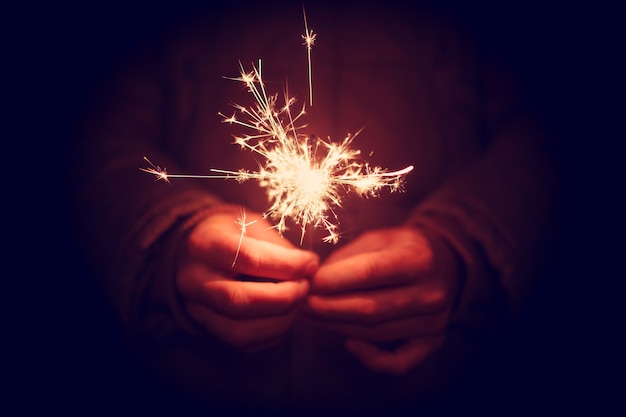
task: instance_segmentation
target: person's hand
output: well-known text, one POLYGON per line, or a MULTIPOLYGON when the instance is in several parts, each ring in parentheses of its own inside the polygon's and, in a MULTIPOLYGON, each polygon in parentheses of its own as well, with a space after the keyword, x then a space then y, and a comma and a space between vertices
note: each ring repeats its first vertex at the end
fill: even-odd
POLYGON ((311 291, 301 312, 308 322, 328 331, 346 336, 346 348, 369 368, 383 373, 402 374, 419 364, 443 343, 455 292, 458 286, 458 262, 456 256, 443 240, 433 237, 428 238, 421 232, 412 228, 394 228, 367 232, 352 242, 334 252, 321 266, 313 278, 311 291))
POLYGON ((242 350, 251 351, 268 347, 278 342, 291 325, 301 302, 308 292, 309 284, 306 278, 312 276, 318 268, 319 259, 314 253, 297 249, 279 235, 260 214, 248 212, 233 206, 224 206, 210 212, 208 216, 193 228, 182 245, 176 280, 178 290, 188 314, 198 323, 219 338, 242 350), (235 224, 238 219, 246 224, 242 238, 242 224, 235 224))

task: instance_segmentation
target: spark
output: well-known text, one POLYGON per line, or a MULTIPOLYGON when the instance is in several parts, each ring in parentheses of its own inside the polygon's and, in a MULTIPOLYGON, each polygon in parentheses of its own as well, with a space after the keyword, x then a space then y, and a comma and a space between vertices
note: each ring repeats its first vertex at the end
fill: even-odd
POLYGON ((241 232, 236 252, 231 268, 234 268, 237 259, 239 254, 243 239, 247 231, 247 227, 255 223, 258 220, 254 220, 250 222, 246 223, 246 213, 244 209, 242 209, 242 215, 235 222, 240 228, 241 232))
POLYGON ((140 170, 145 172, 151 174, 155 175, 157 180, 162 180, 168 183, 170 183, 166 169, 152 163, 148 158, 144 156, 144 160, 150 165, 150 168, 140 168, 140 170))
POLYGON ((301 36, 304 42, 303 45, 305 45, 307 50, 308 70, 309 96, 309 103, 311 107, 313 104, 312 73, 311 50, 315 42, 317 35, 311 30, 309 30, 304 5, 302 6, 303 13, 305 29, 305 34, 301 36))
MULTIPOLYGON (((300 245, 308 228, 326 229, 328 235, 321 240, 328 243, 337 243, 340 235, 337 230, 339 221, 335 209, 341 206, 343 194, 351 191, 362 197, 378 196, 381 189, 388 188, 391 192, 402 191, 404 176, 415 168, 411 166, 395 171, 388 171, 379 167, 372 167, 360 159, 361 151, 350 147, 360 132, 349 134, 339 143, 300 133, 304 127, 299 121, 305 114, 305 106, 295 114, 291 111, 297 100, 285 93, 283 107, 278 107, 278 94, 268 95, 261 72, 261 59, 257 64, 248 72, 240 62, 240 77, 226 78, 243 83, 254 98, 254 104, 248 107, 237 104, 232 105, 236 111, 230 116, 220 113, 224 123, 237 125, 254 132, 240 136, 234 136, 234 145, 262 156, 263 162, 257 171, 210 169, 211 175, 170 174, 144 156, 150 167, 139 169, 169 183, 170 178, 232 179, 241 182, 255 179, 266 191, 270 206, 263 216, 275 220, 274 226, 281 235, 288 229, 287 220, 291 220, 301 228, 300 245)), ((302 6, 305 34, 301 36, 307 49, 308 71, 309 105, 313 106, 311 51, 317 36, 308 26, 304 5, 302 6)), ((255 222, 247 223, 244 210, 236 222, 241 228, 241 235, 233 266, 236 261, 247 227, 255 222)))
POLYGON ((166 169, 152 163, 148 158, 144 156, 143 160, 147 161, 150 166, 149 168, 140 168, 141 171, 154 175, 157 181, 162 180, 168 183, 170 178, 185 178, 208 179, 235 179, 241 182, 253 176, 244 170, 237 172, 218 169, 210 169, 211 172, 221 173, 221 175, 209 175, 187 174, 169 174, 166 169))
MULTIPOLYGON (((257 171, 210 169, 217 175, 200 175, 168 174, 165 169, 154 165, 146 158, 152 168, 141 169, 167 182, 169 178, 217 178, 234 179, 239 182, 254 179, 265 189, 271 205, 264 215, 275 220, 275 227, 281 235, 288 229, 287 220, 291 220, 301 228, 301 245, 307 228, 325 229, 328 235, 321 240, 328 243, 337 243, 339 236, 337 229, 338 219, 334 209, 341 206, 343 193, 351 191, 362 197, 377 196, 382 189, 386 188, 393 192, 402 190, 404 176, 414 169, 412 165, 398 171, 390 171, 364 163, 360 158, 361 151, 350 147, 360 131, 353 135, 349 134, 339 143, 300 133, 304 127, 299 121, 305 113, 305 108, 294 114, 292 108, 296 101, 285 93, 283 106, 278 107, 278 94, 268 95, 261 72, 261 61, 248 72, 240 62, 240 77, 228 78, 244 83, 255 100, 254 105, 247 107, 234 103, 235 112, 230 117, 220 112, 223 122, 244 127, 252 133, 234 137, 234 143, 244 149, 260 155, 264 161, 257 171)), ((245 226, 245 218, 238 223, 242 228, 242 239, 245 226)))

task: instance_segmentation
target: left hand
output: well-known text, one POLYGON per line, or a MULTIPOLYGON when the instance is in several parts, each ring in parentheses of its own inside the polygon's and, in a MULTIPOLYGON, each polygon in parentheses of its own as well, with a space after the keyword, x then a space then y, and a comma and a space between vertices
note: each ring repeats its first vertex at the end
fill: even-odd
POLYGON ((259 213, 247 212, 249 222, 255 221, 244 236, 240 226, 233 221, 241 211, 240 206, 222 205, 214 208, 190 230, 181 244, 176 280, 178 294, 188 314, 199 326, 235 348, 248 352, 269 348, 280 342, 291 327, 309 287, 308 279, 317 269, 320 260, 314 253, 298 249, 282 238, 259 213))
POLYGON ((419 364, 443 343, 450 313, 457 288, 458 261, 456 255, 443 239, 433 236, 426 237, 420 230, 406 227, 368 231, 349 244, 333 253, 322 265, 313 277, 311 290, 302 312, 308 322, 325 330, 347 336, 346 348, 369 368, 383 373, 402 374, 419 364), (392 343, 397 346, 394 350, 382 348, 384 343, 392 343))

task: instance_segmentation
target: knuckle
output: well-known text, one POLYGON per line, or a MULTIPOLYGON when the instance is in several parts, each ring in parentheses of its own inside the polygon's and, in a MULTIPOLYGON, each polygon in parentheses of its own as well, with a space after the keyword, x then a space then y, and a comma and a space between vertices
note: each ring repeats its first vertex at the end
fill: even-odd
POLYGON ((234 311, 239 310, 241 306, 246 305, 249 300, 249 298, 244 286, 236 286, 230 291, 228 299, 228 304, 234 311))
POLYGON ((246 306, 250 303, 250 298, 244 286, 235 286, 231 288, 225 288, 216 293, 215 296, 216 303, 215 307, 224 314, 237 317, 243 315, 247 310, 246 306))

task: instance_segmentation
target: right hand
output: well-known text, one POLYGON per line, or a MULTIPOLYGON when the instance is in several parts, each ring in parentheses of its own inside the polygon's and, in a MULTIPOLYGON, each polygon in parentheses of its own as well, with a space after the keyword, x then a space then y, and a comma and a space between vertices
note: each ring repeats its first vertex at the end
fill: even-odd
POLYGON ((300 304, 309 291, 308 279, 318 270, 319 258, 314 253, 298 249, 282 238, 259 213, 245 212, 245 223, 256 221, 245 228, 245 234, 242 239, 242 228, 235 221, 242 218, 242 208, 226 205, 213 210, 190 231, 182 245, 177 269, 176 284, 188 314, 199 324, 224 341, 244 351, 252 351, 269 347, 277 343, 292 324, 300 304))

